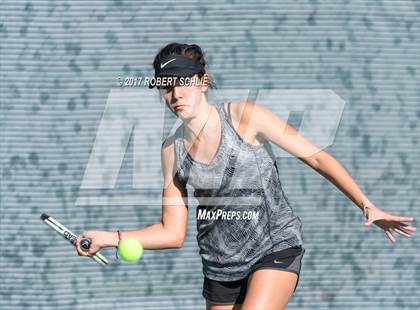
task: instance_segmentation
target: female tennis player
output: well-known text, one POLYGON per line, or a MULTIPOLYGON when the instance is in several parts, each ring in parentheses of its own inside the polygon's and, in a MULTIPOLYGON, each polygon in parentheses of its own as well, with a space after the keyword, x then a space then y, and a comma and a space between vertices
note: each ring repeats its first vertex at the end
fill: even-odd
POLYGON ((135 231, 90 231, 80 234, 77 239, 88 238, 93 240, 89 252, 82 251, 77 241, 79 255, 91 256, 104 247, 117 247, 120 238, 131 237, 137 238, 145 249, 181 248, 186 236, 188 212, 186 184, 190 184, 199 203, 197 210, 197 237, 204 273, 203 294, 209 310, 225 310, 230 309, 255 310, 284 309, 295 291, 298 284, 302 258, 304 253, 300 218, 295 215, 282 188, 270 142, 290 153, 325 177, 348 197, 364 214, 366 227, 373 224, 382 229, 392 243, 396 241, 391 231, 410 238, 409 230, 413 232, 417 229, 402 222, 414 221, 413 217, 401 217, 386 212, 375 206, 361 190, 343 166, 332 156, 312 144, 272 111, 253 101, 214 103, 208 101, 207 91, 215 86, 206 69, 206 62, 202 49, 197 45, 171 43, 160 49, 154 60, 155 77, 177 77, 168 85, 159 85, 159 90, 167 106, 182 122, 175 132, 162 143, 161 154, 164 184, 161 222, 135 231), (186 84, 180 80, 185 77, 191 77, 195 83, 186 84))

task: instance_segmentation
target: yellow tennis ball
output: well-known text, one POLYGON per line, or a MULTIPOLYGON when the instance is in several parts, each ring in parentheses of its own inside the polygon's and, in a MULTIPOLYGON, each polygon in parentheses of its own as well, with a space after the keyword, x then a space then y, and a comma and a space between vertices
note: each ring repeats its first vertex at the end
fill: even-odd
POLYGON ((138 261, 142 255, 143 253, 143 248, 139 241, 137 239, 129 237, 124 239, 120 241, 118 248, 118 253, 119 255, 125 262, 130 263, 134 263, 138 261))

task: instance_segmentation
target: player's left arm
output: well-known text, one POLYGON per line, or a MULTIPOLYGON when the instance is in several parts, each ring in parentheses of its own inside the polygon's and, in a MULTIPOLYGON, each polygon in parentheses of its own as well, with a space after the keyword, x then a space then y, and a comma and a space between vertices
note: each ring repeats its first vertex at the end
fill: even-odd
POLYGON ((275 144, 311 167, 330 181, 358 206, 363 211, 366 218, 365 227, 375 224, 383 230, 385 234, 392 243, 397 242, 392 233, 393 231, 405 237, 412 237, 409 232, 413 232, 417 229, 402 222, 413 221, 414 217, 404 217, 385 212, 370 202, 347 171, 339 161, 325 151, 318 148, 297 132, 293 127, 289 125, 280 117, 270 110, 255 103, 250 103, 254 105, 252 110, 251 124, 257 135, 275 144))
POLYGON ((339 189, 362 210, 364 205, 371 203, 341 163, 331 155, 324 150, 320 149, 309 141, 279 116, 269 109, 259 104, 253 102, 254 106, 252 110, 251 122, 257 135, 277 145, 303 162, 325 177, 339 189))

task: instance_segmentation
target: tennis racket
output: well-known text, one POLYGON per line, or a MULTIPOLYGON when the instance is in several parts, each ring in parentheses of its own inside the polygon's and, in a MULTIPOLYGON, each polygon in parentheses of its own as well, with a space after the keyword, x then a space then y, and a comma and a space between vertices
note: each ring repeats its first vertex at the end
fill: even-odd
MULTIPOLYGON (((76 247, 77 236, 67 228, 59 222, 47 214, 43 213, 40 218, 43 222, 49 226, 64 238, 68 240, 72 244, 76 247)), ((98 252, 93 256, 90 257, 99 264, 105 267, 108 263, 108 260, 102 255, 98 252)), ((80 244, 81 248, 85 251, 89 250, 91 244, 91 240, 87 239, 81 239, 80 244)))

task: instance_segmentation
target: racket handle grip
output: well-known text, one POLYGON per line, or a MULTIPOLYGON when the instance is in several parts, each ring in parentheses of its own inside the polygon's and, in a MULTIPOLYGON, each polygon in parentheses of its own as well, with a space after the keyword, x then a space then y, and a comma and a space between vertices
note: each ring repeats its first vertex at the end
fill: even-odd
MULTIPOLYGON (((92 256, 91 258, 101 265, 104 266, 105 266, 108 264, 108 260, 101 254, 99 252, 92 256)), ((88 252, 89 249, 91 244, 91 240, 86 238, 85 238, 80 241, 80 246, 83 251, 88 252)))
POLYGON ((91 240, 85 238, 80 241, 80 246, 83 251, 87 252, 89 249, 91 244, 91 240))

